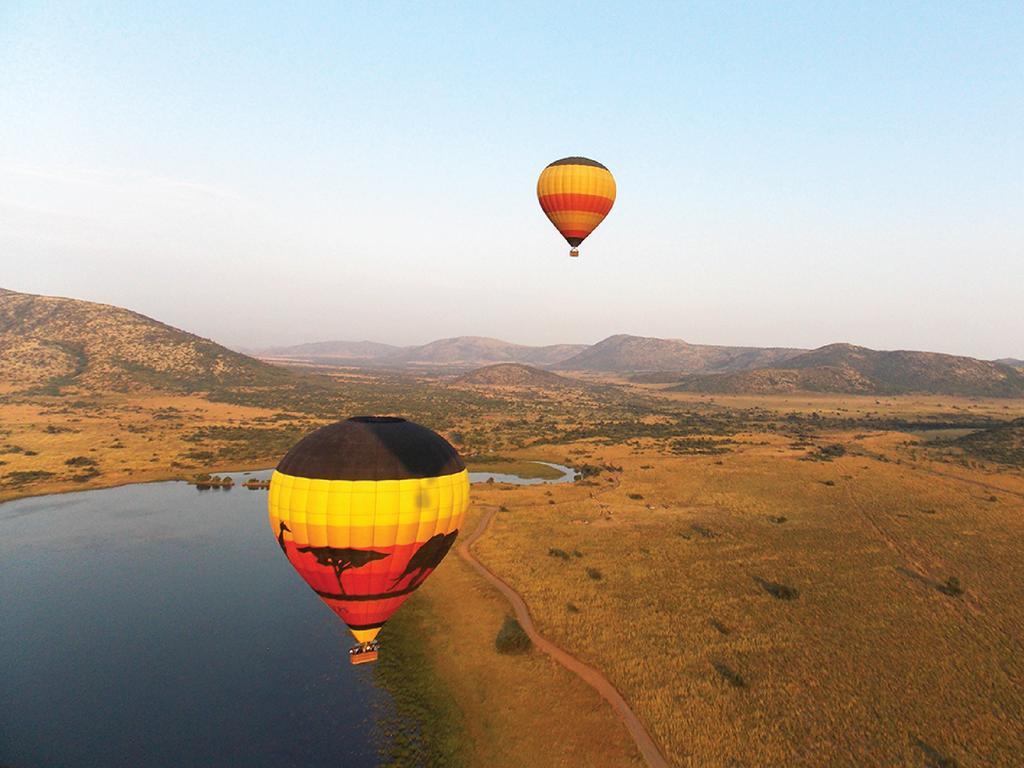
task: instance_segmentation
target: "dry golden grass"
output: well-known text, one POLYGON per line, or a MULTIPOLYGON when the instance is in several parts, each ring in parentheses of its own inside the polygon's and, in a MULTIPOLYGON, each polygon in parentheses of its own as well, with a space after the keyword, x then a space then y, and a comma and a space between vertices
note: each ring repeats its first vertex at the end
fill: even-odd
MULTIPOLYGON (((421 628, 421 641, 429 644, 435 676, 445 681, 462 713, 467 765, 494 768, 605 766, 640 766, 644 765, 625 727, 595 691, 535 649, 524 654, 502 655, 495 650, 495 637, 510 609, 506 601, 453 552, 412 599, 424 602, 434 620, 421 628)), ((471 510, 461 535, 467 536, 476 525, 479 515, 471 510)), ((385 628, 383 652, 387 653, 387 632, 385 628)))
MULTIPOLYGON (((1024 647, 1024 475, 1020 469, 933 449, 916 436, 879 427, 884 419, 965 417, 1008 421, 1024 414, 1022 401, 920 397, 886 398, 803 395, 762 397, 661 394, 641 385, 558 396, 460 393, 420 382, 357 374, 339 377, 351 412, 403 410, 415 419, 465 436, 465 451, 608 468, 576 485, 526 487, 474 486, 475 501, 507 507, 476 547, 477 556, 522 594, 544 634, 606 673, 638 713, 673 762, 688 766, 1014 765, 1023 751, 1024 647), (830 461, 805 460, 830 443, 844 444, 847 454, 830 461), (681 434, 684 450, 727 450, 714 455, 676 455, 681 434), (847 419, 867 426, 840 430, 847 419)), ((0 478, 15 472, 51 472, 24 485, 0 484, 0 498, 275 464, 291 433, 300 434, 331 415, 282 403, 270 409, 211 402, 202 396, 92 395, 84 405, 67 396, 11 399, 0 408, 0 478), (91 470, 74 458, 94 460, 99 474, 75 481, 91 470)), ((465 715, 469 763, 489 766, 634 765, 638 759, 625 731, 596 694, 542 655, 499 656, 493 644, 508 607, 453 555, 414 599, 428 607, 424 631, 437 671, 465 715)))
POLYGON ((201 397, 135 394, 92 398, 90 407, 69 408, 43 402, 7 403, 0 410, 0 477, 7 476, 8 481, 0 485, 0 501, 29 493, 33 495, 187 476, 200 471, 221 471, 273 466, 281 456, 271 454, 242 462, 191 461, 185 455, 197 445, 184 439, 191 432, 202 427, 248 425, 256 419, 271 417, 275 412, 263 409, 211 402, 201 397), (65 463, 81 456, 95 462, 96 476, 84 477, 90 468, 65 463), (50 473, 25 483, 10 482, 9 473, 36 473, 50 473))
MULTIPOLYGON (((604 671, 636 709, 673 762, 688 766, 1017 765, 1024 750, 1024 658, 1019 654, 1024 636, 1024 478, 1018 470, 989 474, 909 459, 905 434, 873 437, 868 455, 849 455, 827 462, 800 460, 808 453, 775 434, 735 436, 742 443, 728 455, 669 457, 622 446, 574 446, 595 461, 621 466, 624 472, 598 475, 591 485, 473 490, 477 501, 506 505, 476 549, 478 557, 523 595, 543 633, 604 671), (946 582, 956 577, 965 591, 958 597, 946 582), (571 554, 568 560, 548 554, 552 547, 571 554)), ((856 454, 861 450, 853 435, 830 435, 856 454)), ((550 458, 565 457, 563 445, 550 458)))

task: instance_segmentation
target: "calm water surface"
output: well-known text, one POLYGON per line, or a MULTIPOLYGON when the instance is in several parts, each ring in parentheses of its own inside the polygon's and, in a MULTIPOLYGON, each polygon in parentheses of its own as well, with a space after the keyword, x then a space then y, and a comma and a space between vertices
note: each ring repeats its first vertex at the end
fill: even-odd
MULTIPOLYGON (((206 765, 371 767, 379 764, 380 721, 395 718, 389 696, 374 685, 372 666, 352 667, 347 660, 350 635, 283 558, 266 520, 266 491, 197 489, 182 482, 165 482, 27 499, 0 504, 0 765, 16 768, 95 766, 161 766, 206 765)), ((471 473, 471 480, 533 484, 545 481, 500 474, 471 473)), ((269 477, 269 471, 232 475, 237 483, 249 477, 269 477)), ((566 474, 555 482, 571 482, 572 469, 553 464, 566 474)))
POLYGON ((196 489, 182 482, 165 482, 0 503, 0 765, 24 768, 39 766, 375 766, 379 763, 376 723, 391 714, 389 697, 373 685, 372 666, 352 667, 346 658, 351 636, 282 557, 266 520, 266 491, 196 489))

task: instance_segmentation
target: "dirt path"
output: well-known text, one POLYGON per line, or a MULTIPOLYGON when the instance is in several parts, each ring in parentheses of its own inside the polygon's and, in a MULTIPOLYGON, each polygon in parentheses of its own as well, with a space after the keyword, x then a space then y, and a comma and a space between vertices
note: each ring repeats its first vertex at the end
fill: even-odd
POLYGON ((646 729, 621 695, 600 671, 584 663, 542 636, 536 628, 525 603, 519 594, 477 560, 471 551, 472 545, 485 534, 498 508, 490 508, 485 513, 474 531, 458 548, 458 555, 502 593, 512 606, 517 619, 534 644, 564 667, 574 673, 596 690, 600 695, 608 701, 627 727, 647 765, 653 768, 669 768, 669 764, 646 729))

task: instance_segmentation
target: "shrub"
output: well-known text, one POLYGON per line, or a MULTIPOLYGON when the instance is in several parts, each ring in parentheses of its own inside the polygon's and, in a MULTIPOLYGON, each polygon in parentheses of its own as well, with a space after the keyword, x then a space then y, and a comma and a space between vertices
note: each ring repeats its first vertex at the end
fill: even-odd
POLYGON ((549 556, 559 558, 568 561, 570 557, 569 553, 559 548, 549 548, 548 552, 549 556))
POLYGON ((718 662, 713 662, 713 666, 720 676, 728 682, 732 687, 742 688, 746 687, 746 683, 743 677, 737 672, 724 663, 718 662))
POLYGON ((581 611, 575 604, 571 602, 566 602, 566 611, 569 613, 577 614, 581 611))
POLYGON ((943 584, 938 585, 937 589, 944 594, 953 597, 959 597, 965 592, 957 576, 949 576, 943 584))
POLYGON ((587 567, 586 572, 588 577, 594 580, 600 580, 603 578, 603 574, 599 569, 591 567, 587 567))
POLYGON ((764 590, 777 599, 784 600, 795 600, 799 595, 799 591, 795 588, 776 582, 772 582, 755 576, 755 580, 764 590))
POLYGON ((94 467, 97 465, 97 461, 85 456, 76 456, 68 459, 64 462, 66 466, 94 467))
POLYGON ((629 499, 636 500, 641 500, 645 497, 641 494, 637 493, 629 493, 628 495, 627 493, 629 499))
POLYGON ((717 619, 712 618, 709 621, 710 626, 712 627, 721 634, 726 636, 731 634, 730 629, 717 619))
POLYGON ((698 524, 694 524, 690 526, 694 532, 698 533, 701 537, 706 538, 714 538, 718 536, 718 534, 712 530, 698 524))
POLYGON ((495 646, 498 652, 504 654, 514 654, 526 652, 531 648, 532 642, 517 620, 511 616, 506 616, 503 625, 499 630, 495 639, 495 646))

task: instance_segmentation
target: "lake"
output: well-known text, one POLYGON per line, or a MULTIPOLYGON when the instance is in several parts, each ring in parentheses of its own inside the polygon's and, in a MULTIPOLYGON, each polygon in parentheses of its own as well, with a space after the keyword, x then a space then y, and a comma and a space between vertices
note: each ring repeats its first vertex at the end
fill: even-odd
MULTIPOLYGON (((282 557, 266 518, 266 492, 238 487, 247 477, 268 478, 267 472, 233 473, 235 489, 200 491, 184 482, 164 482, 18 500, 0 506, 0 765, 22 768, 41 766, 161 766, 230 764, 251 766, 376 766, 386 738, 378 724, 395 716, 389 696, 375 685, 372 665, 353 667, 347 660, 352 637, 282 557)), ((534 483, 511 475, 495 475, 495 482, 534 483)), ((490 473, 472 473, 474 482, 486 480, 490 473)), ((565 467, 566 476, 553 482, 572 481, 573 471, 565 467)))

